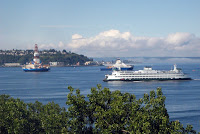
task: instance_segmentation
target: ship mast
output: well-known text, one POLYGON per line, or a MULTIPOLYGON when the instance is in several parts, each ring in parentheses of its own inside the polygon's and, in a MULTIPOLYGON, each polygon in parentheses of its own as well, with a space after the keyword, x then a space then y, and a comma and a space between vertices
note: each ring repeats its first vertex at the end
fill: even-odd
POLYGON ((33 62, 34 60, 34 64, 40 64, 39 54, 38 49, 38 48, 37 44, 35 44, 34 57, 33 62))

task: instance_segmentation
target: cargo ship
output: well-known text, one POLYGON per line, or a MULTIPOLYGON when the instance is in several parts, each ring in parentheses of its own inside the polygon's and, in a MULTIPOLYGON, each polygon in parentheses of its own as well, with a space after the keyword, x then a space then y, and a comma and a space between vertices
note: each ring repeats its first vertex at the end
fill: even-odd
POLYGON ((28 72, 46 72, 50 70, 50 66, 48 65, 43 65, 40 60, 39 55, 38 47, 37 44, 35 44, 34 57, 33 61, 28 64, 27 64, 22 67, 23 71, 28 72))
POLYGON ((123 71, 119 69, 117 69, 113 70, 112 74, 105 75, 105 79, 103 81, 107 82, 108 81, 141 81, 158 80, 191 80, 191 78, 187 76, 187 75, 182 72, 182 70, 175 65, 173 70, 165 71, 157 70, 153 70, 152 67, 144 67, 144 69, 143 70, 133 71, 123 71))
POLYGON ((127 70, 133 70, 133 66, 131 65, 127 65, 123 63, 120 59, 117 59, 115 64, 111 65, 113 66, 109 66, 102 68, 99 69, 102 71, 112 71, 112 70, 120 68, 120 70, 124 71, 127 70))

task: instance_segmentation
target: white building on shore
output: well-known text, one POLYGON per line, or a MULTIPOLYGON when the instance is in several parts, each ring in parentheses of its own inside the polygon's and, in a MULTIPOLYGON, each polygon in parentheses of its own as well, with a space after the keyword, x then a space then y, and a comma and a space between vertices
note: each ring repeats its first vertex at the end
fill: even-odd
POLYGON ((50 66, 64 66, 64 62, 49 62, 50 66))
POLYGON ((4 66, 7 67, 20 67, 21 66, 20 63, 4 63, 4 66))

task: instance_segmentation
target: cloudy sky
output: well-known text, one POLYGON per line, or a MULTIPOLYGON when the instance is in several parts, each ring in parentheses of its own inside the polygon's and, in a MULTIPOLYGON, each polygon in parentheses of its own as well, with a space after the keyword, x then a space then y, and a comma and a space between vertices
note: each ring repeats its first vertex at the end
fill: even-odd
POLYGON ((200 57, 200 0, 115 0, 102 0, 98 1, 92 0, 18 0, 14 1, 8 0, 0 0, 0 49, 34 49, 34 44, 38 44, 39 49, 52 49, 62 50, 64 49, 91 57, 135 57, 139 56, 156 57, 170 56, 177 57, 200 57))

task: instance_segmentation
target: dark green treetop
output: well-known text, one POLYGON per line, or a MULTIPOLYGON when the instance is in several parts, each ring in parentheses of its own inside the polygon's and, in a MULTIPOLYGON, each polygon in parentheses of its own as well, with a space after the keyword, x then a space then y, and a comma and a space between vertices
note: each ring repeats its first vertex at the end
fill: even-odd
POLYGON ((170 121, 169 116, 165 107, 165 101, 166 97, 163 94, 161 88, 158 88, 156 92, 152 90, 149 95, 145 93, 143 98, 137 100, 135 95, 127 93, 123 93, 117 90, 112 92, 107 88, 102 89, 101 85, 97 85, 97 88, 91 88, 91 94, 88 94, 87 97, 80 95, 80 91, 78 88, 75 93, 73 87, 69 87, 70 92, 68 96, 67 104, 70 106, 68 110, 71 119, 69 123, 73 124, 70 130, 76 133, 90 132, 95 133, 143 133, 147 134, 154 133, 158 133, 162 134, 165 133, 169 134, 174 133, 197 133, 193 129, 191 125, 188 125, 186 129, 183 126, 179 121, 170 121))

